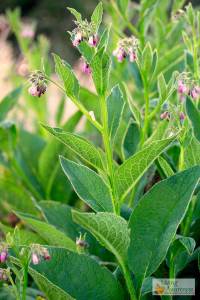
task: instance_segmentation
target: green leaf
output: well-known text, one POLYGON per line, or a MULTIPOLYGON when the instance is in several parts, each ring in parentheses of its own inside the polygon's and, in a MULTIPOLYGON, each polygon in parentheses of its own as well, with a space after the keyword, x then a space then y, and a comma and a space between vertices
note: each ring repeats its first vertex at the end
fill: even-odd
POLYGON ((129 226, 131 230, 131 241, 128 253, 129 265, 131 269, 136 277, 138 283, 138 287, 140 288, 145 277, 150 276, 159 266, 165 257, 168 249, 180 223, 184 216, 188 207, 194 191, 198 183, 200 176, 200 167, 194 167, 166 179, 157 184, 147 193, 142 198, 134 210, 130 219, 129 226))
POLYGON ((126 15, 128 7, 129 1, 130 0, 117 0, 117 4, 119 9, 123 15, 126 15))
POLYGON ((97 34, 100 25, 102 21, 103 9, 103 7, 102 2, 99 2, 99 3, 96 7, 91 17, 91 21, 93 26, 94 26, 94 30, 97 34))
POLYGON ((97 44, 98 49, 101 49, 102 47, 106 48, 104 49, 107 50, 107 47, 109 42, 110 32, 111 26, 108 27, 107 26, 101 35, 98 45, 97 44))
POLYGON ((141 65, 143 72, 147 77, 147 78, 149 77, 151 68, 153 60, 153 53, 152 48, 150 43, 148 42, 145 47, 142 53, 142 60, 141 65))
POLYGON ((153 142, 143 149, 135 154, 127 160, 119 167, 115 173, 116 182, 116 186, 118 193, 119 196, 123 199, 142 176, 148 168, 154 161, 169 145, 176 137, 177 136, 173 136, 173 137, 163 140, 153 142))
POLYGON ((158 89, 160 100, 163 102, 162 100, 166 100, 167 96, 167 86, 163 73, 161 73, 158 77, 158 89))
POLYGON ((2 150, 8 152, 12 152, 14 149, 16 145, 17 141, 17 130, 16 126, 13 122, 7 121, 2 121, 4 122, 0 122, 0 150, 2 150))
POLYGON ((82 226, 93 234, 100 244, 106 248, 115 255, 119 262, 123 261, 126 257, 129 244, 130 241, 129 234, 128 224, 127 224, 126 220, 121 217, 111 213, 96 213, 98 214, 90 213, 82 213, 75 211, 72 212, 73 219, 75 222, 82 226))
POLYGON ((186 102, 186 108, 187 114, 191 122, 193 129, 194 134, 198 141, 200 141, 200 113, 198 109, 196 107, 192 101, 189 97, 187 97, 186 102))
POLYGON ((128 128, 127 129, 126 133, 124 137, 123 148, 123 152, 125 159, 126 159, 133 155, 136 151, 139 144, 140 138, 140 130, 138 124, 135 122, 131 122, 128 128))
POLYGON ((170 176, 174 175, 174 172, 168 162, 161 156, 159 157, 158 158, 158 162, 161 167, 161 168, 164 173, 166 177, 170 177, 170 176))
POLYGON ((109 270, 104 267, 102 267, 93 259, 86 255, 71 252, 66 250, 66 249, 49 247, 48 249, 52 259, 47 262, 43 261, 39 264, 37 266, 31 265, 30 270, 34 269, 33 270, 39 274, 57 288, 70 295, 75 299, 84 300, 88 299, 93 300, 97 299, 97 297, 102 300, 119 300, 123 299, 123 293, 120 285, 117 281, 114 276, 109 270))
POLYGON ((21 213, 17 212, 16 215, 21 219, 36 232, 37 232, 40 237, 41 237, 50 245, 63 247, 72 251, 76 251, 76 245, 74 241, 67 236, 62 232, 58 230, 52 225, 49 224, 33 218, 26 214, 21 213))
POLYGON ((108 123, 109 135, 110 139, 114 139, 116 133, 120 123, 123 112, 124 106, 125 104, 123 100, 123 95, 119 87, 119 85, 117 85, 112 88, 111 93, 107 98, 107 105, 108 119, 108 123))
MULTIPOLYGON (((39 160, 39 172, 42 183, 44 188, 46 192, 46 196, 48 199, 59 200, 67 201, 71 195, 70 184, 66 181, 66 177, 64 175, 60 166, 59 155, 64 154, 66 151, 65 146, 58 141, 57 142, 53 136, 49 141, 46 146, 41 153, 39 160)), ((76 127, 82 116, 82 114, 78 111, 69 118, 63 127, 67 131, 73 131, 76 127)))
POLYGON ((73 134, 69 132, 67 132, 60 128, 53 128, 49 126, 45 125, 42 125, 45 129, 53 135, 61 142, 66 146, 68 147, 77 155, 87 163, 96 168, 103 168, 102 164, 101 155, 97 148, 90 142, 82 137, 76 134, 73 134))
POLYGON ((189 142, 184 147, 184 164, 185 168, 189 168, 196 165, 200 165, 200 143, 196 138, 192 136, 189 142))
POLYGON ((0 102, 0 121, 4 120, 11 109, 14 107, 18 100, 21 93, 21 87, 18 87, 3 98, 0 102))
POLYGON ((87 42, 83 41, 78 45, 78 49, 81 54, 85 59, 87 62, 88 63, 90 64, 93 57, 95 53, 95 49, 93 47, 89 46, 87 42))
POLYGON ((177 235, 176 237, 185 248, 190 256, 191 255, 192 255, 194 251, 196 244, 195 240, 193 238, 189 237, 181 236, 182 235, 177 235))
POLYGON ((41 209, 42 212, 49 224, 55 226, 58 230, 63 232, 72 239, 75 240, 77 236, 78 236, 80 231, 79 226, 78 226, 73 222, 72 217, 71 207, 65 204, 59 202, 53 201, 41 201, 37 204, 41 209))
POLYGON ((98 94, 102 96, 104 95, 107 89, 108 84, 109 80, 110 70, 111 62, 110 58, 107 53, 104 52, 104 48, 103 48, 99 50, 98 51, 93 58, 91 62, 92 74, 95 86, 98 94))
POLYGON ((78 81, 73 72, 71 66, 59 57, 58 55, 54 54, 53 54, 55 65, 56 72, 60 78, 63 82, 66 94, 70 99, 70 97, 75 98, 73 97, 78 98, 79 92, 79 85, 78 81))
POLYGON ((61 165, 65 174, 69 179, 74 188, 74 189, 81 199, 87 203, 90 207, 96 211, 105 211, 112 212, 113 208, 110 189, 99 175, 95 172, 85 166, 76 163, 61 157, 61 165))
POLYGON ((73 8, 67 7, 67 8, 71 13, 72 14, 75 16, 77 21, 80 22, 82 21, 82 17, 80 13, 73 8))

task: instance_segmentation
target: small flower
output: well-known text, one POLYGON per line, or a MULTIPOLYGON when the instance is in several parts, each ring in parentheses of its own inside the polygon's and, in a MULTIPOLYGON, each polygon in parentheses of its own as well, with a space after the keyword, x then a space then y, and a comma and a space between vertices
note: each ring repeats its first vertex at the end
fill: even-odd
POLYGON ((90 35, 88 42, 89 45, 93 47, 96 47, 98 43, 99 39, 97 35, 96 34, 91 36, 90 35))
POLYGON ((185 83, 181 80, 179 80, 178 83, 178 93, 181 94, 186 94, 188 92, 188 88, 185 83))
POLYGON ((194 100, 198 99, 200 95, 200 87, 198 86, 196 86, 192 88, 189 93, 194 100))
POLYGON ((116 49, 113 53, 113 55, 117 57, 118 62, 122 62, 126 57, 127 56, 126 53, 123 48, 120 48, 116 49))
POLYGON ((132 62, 136 61, 136 59, 137 57, 135 52, 133 51, 132 50, 129 54, 129 58, 130 62, 132 62))
POLYGON ((48 249, 38 244, 33 244, 31 247, 31 261, 34 265, 38 265, 41 261, 43 258, 46 262, 46 260, 50 260, 51 258, 50 254, 49 253, 48 249))
POLYGON ((1 244, 0 245, 0 263, 5 263, 8 257, 8 248, 7 244, 3 243, 1 244))
POLYGON ((180 121, 182 124, 185 118, 185 114, 182 112, 180 112, 179 119, 180 117, 180 121))
POLYGON ((32 253, 31 260, 34 265, 38 265, 40 262, 40 258, 36 253, 32 253))
POLYGON ((88 75, 91 74, 92 71, 88 63, 84 61, 82 67, 83 74, 84 73, 88 75))
POLYGON ((76 239, 76 244, 78 251, 82 252, 89 246, 85 239, 86 235, 85 233, 82 237, 82 234, 80 234, 79 238, 76 239))
POLYGON ((33 39, 35 35, 35 30, 33 25, 31 24, 24 24, 22 28, 21 35, 23 38, 33 39))
POLYGON ((72 42, 73 46, 76 47, 80 44, 83 39, 82 33, 81 32, 77 32, 74 37, 73 41, 72 42))
POLYGON ((46 92, 47 87, 46 82, 45 75, 40 71, 35 71, 37 72, 33 72, 30 76, 30 79, 29 79, 32 84, 30 88, 28 90, 29 94, 30 94, 35 97, 39 97, 46 92))
POLYGON ((161 120, 165 120, 163 119, 169 120, 170 118, 170 113, 167 111, 163 112, 160 116, 161 120))

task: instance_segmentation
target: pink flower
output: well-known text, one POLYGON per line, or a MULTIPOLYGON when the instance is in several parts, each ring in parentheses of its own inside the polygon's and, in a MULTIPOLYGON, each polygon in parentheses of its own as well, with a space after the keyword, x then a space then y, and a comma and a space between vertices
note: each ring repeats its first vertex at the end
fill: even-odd
POLYGON ((122 62, 125 58, 126 57, 126 53, 125 53, 124 49, 120 48, 118 51, 117 56, 118 62, 122 62))
POLYGON ((76 47, 80 44, 83 39, 81 32, 77 32, 72 43, 74 47, 76 47))
POLYGON ((88 63, 87 62, 83 62, 82 70, 83 72, 84 73, 88 75, 91 74, 92 71, 88 63))
POLYGON ((191 97, 195 100, 199 98, 200 94, 200 87, 198 86, 196 86, 192 88, 190 92, 191 97))
POLYGON ((0 263, 4 263, 7 259, 8 255, 8 251, 7 250, 3 250, 0 254, 0 263))
POLYGON ((99 40, 98 36, 97 35, 93 35, 89 37, 88 44, 93 47, 96 47, 99 40))
POLYGON ((183 82, 184 81, 179 80, 178 83, 178 93, 180 94, 184 94, 188 92, 188 88, 187 87, 183 82))
POLYGON ((160 116, 160 117, 163 121, 165 119, 169 120, 170 119, 170 115, 168 111, 163 112, 160 116))
POLYGON ((134 62, 136 59, 136 53, 133 51, 131 51, 129 55, 129 58, 130 62, 134 62))
POLYGON ((180 116, 178 117, 180 117, 180 121, 183 122, 185 118, 185 114, 182 112, 180 112, 180 116))
POLYGON ((26 38, 33 39, 35 35, 35 31, 32 25, 28 24, 27 24, 25 25, 24 25, 21 32, 21 36, 24 38, 26 38))
POLYGON ((47 249, 45 247, 43 250, 43 256, 44 260, 50 260, 51 258, 51 257, 47 249))
POLYGON ((39 95, 39 93, 37 87, 35 85, 31 85, 33 86, 29 87, 28 91, 30 95, 35 96, 33 97, 38 97, 39 95))
POLYGON ((32 253, 32 255, 31 260, 34 265, 38 265, 40 263, 40 259, 38 255, 36 253, 32 253))

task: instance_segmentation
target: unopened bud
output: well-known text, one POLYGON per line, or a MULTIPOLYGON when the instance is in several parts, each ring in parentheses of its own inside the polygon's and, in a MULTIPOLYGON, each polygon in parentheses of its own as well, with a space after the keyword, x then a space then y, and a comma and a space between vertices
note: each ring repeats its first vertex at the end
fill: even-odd
POLYGON ((39 258, 38 254, 34 253, 32 253, 31 260, 34 265, 38 265, 40 262, 40 256, 39 258))
POLYGON ((163 121, 164 119, 169 120, 170 118, 170 113, 167 111, 163 112, 160 116, 160 117, 163 121))

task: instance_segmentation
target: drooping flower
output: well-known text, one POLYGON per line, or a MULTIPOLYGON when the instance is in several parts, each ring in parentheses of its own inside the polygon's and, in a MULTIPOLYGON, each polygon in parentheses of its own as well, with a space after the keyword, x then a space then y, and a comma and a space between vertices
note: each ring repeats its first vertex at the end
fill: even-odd
POLYGON ((89 65, 86 61, 83 61, 82 69, 83 73, 87 74, 87 75, 91 74, 92 71, 89 65))
POLYGON ((180 117, 180 121, 182 124, 185 119, 185 114, 182 112, 180 112, 179 119, 180 117))
POLYGON ((98 43, 99 39, 97 35, 95 34, 96 35, 91 35, 88 40, 88 44, 93 47, 96 47, 98 43))
POLYGON ((41 261, 43 258, 46 261, 51 259, 51 257, 49 253, 48 249, 38 244, 32 244, 31 249, 31 261, 34 265, 38 265, 41 261))
POLYGON ((8 247, 5 243, 1 243, 0 246, 0 263, 5 263, 8 257, 8 247))
POLYGON ((31 258, 31 260, 34 265, 38 265, 40 262, 40 258, 37 253, 32 253, 31 258))
POLYGON ((170 118, 170 113, 167 111, 163 112, 160 116, 161 120, 165 120, 163 119, 169 120, 170 118))
POLYGON ((35 28, 33 24, 23 24, 22 28, 21 35, 23 38, 33 39, 35 35, 35 28))
POLYGON ((113 55, 116 56, 118 61, 121 62, 127 57, 129 57, 129 61, 132 62, 133 62, 136 60, 137 56, 137 52, 139 45, 139 40, 137 39, 133 36, 119 40, 117 47, 113 52, 113 55))
POLYGON ((137 56, 136 55, 135 51, 131 51, 129 54, 129 58, 130 62, 132 62, 136 61, 137 56))
POLYGON ((35 97, 41 97, 41 95, 45 93, 47 88, 45 75, 40 71, 35 71, 37 72, 33 72, 30 77, 30 81, 32 85, 31 86, 28 90, 29 94, 35 97))
POLYGON ((198 99, 200 96, 200 87, 199 86, 196 86, 192 87, 189 93, 194 100, 198 99))
POLYGON ((186 94, 188 92, 188 88, 186 84, 181 80, 179 80, 178 83, 178 93, 181 94, 186 94))
POLYGON ((72 42, 73 46, 76 47, 80 44, 83 39, 83 36, 81 32, 77 32, 74 37, 74 38, 72 42))

